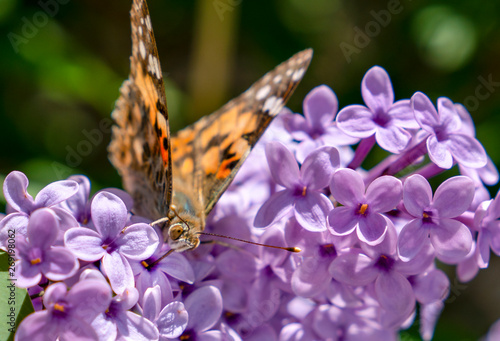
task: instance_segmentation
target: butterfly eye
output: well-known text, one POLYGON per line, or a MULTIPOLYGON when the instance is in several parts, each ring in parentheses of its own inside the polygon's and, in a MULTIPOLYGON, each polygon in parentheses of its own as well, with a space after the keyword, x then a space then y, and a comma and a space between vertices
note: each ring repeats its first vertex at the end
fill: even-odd
POLYGON ((171 226, 169 230, 169 235, 170 239, 175 240, 179 239, 182 234, 183 234, 184 230, 181 225, 177 224, 172 226, 171 226))

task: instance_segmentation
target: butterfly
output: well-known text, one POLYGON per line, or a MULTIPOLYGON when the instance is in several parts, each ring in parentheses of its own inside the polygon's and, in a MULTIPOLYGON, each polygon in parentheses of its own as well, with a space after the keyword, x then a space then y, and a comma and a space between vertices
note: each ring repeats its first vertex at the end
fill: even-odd
POLYGON ((242 94, 229 102, 218 110, 171 136, 163 79, 154 35, 146 0, 134 0, 131 11, 132 43, 132 54, 130 58, 130 75, 120 89, 120 95, 112 114, 115 124, 112 129, 112 139, 108 148, 110 161, 121 175, 124 187, 134 199, 134 213, 157 221, 162 227, 165 239, 173 250, 180 251, 196 248, 200 243, 198 235, 204 229, 207 216, 229 185, 251 150, 272 120, 282 109, 307 70, 312 57, 312 50, 308 49, 298 53, 265 75, 242 94))

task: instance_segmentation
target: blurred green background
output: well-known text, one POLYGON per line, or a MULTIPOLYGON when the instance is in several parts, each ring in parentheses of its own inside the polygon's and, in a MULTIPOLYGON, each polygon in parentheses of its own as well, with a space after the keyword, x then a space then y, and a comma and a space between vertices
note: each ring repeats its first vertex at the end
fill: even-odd
MULTIPOLYGON (((373 65, 382 65, 391 76, 397 99, 408 98, 416 91, 423 91, 434 101, 441 95, 466 105, 474 118, 478 137, 495 163, 500 165, 500 114, 500 1, 432 1, 238 0, 150 0, 149 5, 167 89, 168 104, 173 131, 214 110, 243 91, 263 74, 296 52, 308 47, 314 48, 314 59, 306 76, 289 103, 289 107, 296 112, 302 112, 301 101, 310 89, 321 84, 328 84, 338 95, 341 107, 361 102, 360 85, 363 74, 373 65)), ((25 172, 30 180, 32 194, 49 182, 75 174, 86 174, 92 181, 93 189, 120 185, 120 179, 107 159, 110 116, 121 83, 128 75, 130 50, 129 1, 117 0, 98 1, 44 0, 40 1, 0 0, 0 144, 1 148, 0 177, 15 169, 25 172)), ((490 324, 500 317, 500 263, 494 258, 490 269, 481 272, 473 282, 463 285, 452 279, 452 302, 448 302, 435 334, 435 340, 475 340, 486 333, 490 324)), ((402 340, 418 340, 414 328, 402 334, 402 340)), ((497 186, 490 190, 494 196, 497 186)))

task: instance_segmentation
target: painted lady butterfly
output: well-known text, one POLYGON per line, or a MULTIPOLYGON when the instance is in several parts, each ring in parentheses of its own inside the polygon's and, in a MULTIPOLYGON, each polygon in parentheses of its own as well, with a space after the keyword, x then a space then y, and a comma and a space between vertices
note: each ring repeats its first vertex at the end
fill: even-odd
POLYGON ((312 55, 311 49, 300 52, 268 73, 242 94, 225 105, 220 109, 174 135, 170 135, 165 92, 155 39, 147 6, 145 0, 134 0, 131 11, 132 43, 131 69, 129 79, 120 87, 121 95, 112 114, 116 124, 113 128, 111 142, 109 146, 109 159, 122 176, 124 187, 133 197, 135 204, 135 213, 153 219, 160 219, 164 226, 164 235, 172 249, 182 251, 195 248, 199 245, 198 233, 204 229, 206 217, 228 186, 253 147, 271 121, 281 110, 302 78, 310 62, 312 55))

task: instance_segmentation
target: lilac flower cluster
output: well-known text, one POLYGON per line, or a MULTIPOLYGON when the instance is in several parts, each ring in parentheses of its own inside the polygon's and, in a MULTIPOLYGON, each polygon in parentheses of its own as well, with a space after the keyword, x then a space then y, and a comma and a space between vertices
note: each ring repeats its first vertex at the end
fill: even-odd
MULTIPOLYGON (((273 122, 209 217, 207 231, 270 245, 300 247, 302 252, 294 253, 230 241, 203 244, 193 251, 161 257, 169 249, 159 231, 144 218, 133 215, 133 202, 126 192, 115 189, 102 190, 90 198, 90 184, 87 178, 77 175, 48 185, 33 199, 27 192, 28 181, 25 175, 16 171, 9 174, 4 181, 4 194, 8 203, 8 214, 0 220, 0 247, 6 250, 7 230, 16 230, 16 284, 30 290, 36 311, 21 323, 16 334, 16 340, 45 337, 50 340, 76 338, 103 340, 305 340, 397 340, 399 331, 408 328, 417 320, 423 340, 430 340, 450 288, 448 277, 436 266, 436 261, 457 265, 458 279, 470 282, 480 270, 488 267, 490 250, 500 256, 500 194, 492 200, 484 186, 498 183, 498 172, 475 137, 473 122, 465 107, 446 98, 439 98, 435 107, 427 96, 418 91, 409 99, 395 101, 392 85, 385 70, 376 66, 368 71, 362 81, 362 96, 366 105, 350 105, 339 111, 336 95, 329 87, 322 85, 312 90, 304 100, 304 116, 286 110, 273 122), (388 152, 387 157, 371 169, 362 168, 363 162, 375 144, 388 152), (450 177, 433 191, 428 179, 455 166, 462 175, 450 177)), ((500 335, 499 326, 493 326, 489 336, 492 340, 500 335)))

